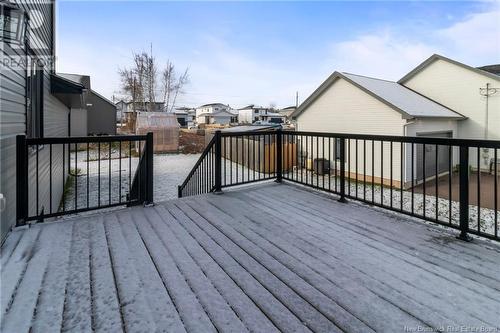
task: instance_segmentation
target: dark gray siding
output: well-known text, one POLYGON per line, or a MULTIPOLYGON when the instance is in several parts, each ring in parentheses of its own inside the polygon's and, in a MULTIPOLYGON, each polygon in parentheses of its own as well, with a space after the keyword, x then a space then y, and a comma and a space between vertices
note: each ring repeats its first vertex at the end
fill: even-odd
POLYGON ((91 91, 88 96, 88 102, 93 105, 88 107, 87 120, 87 126, 89 134, 107 134, 112 135, 116 134, 116 106, 102 97, 97 94, 93 91, 91 91))
MULTIPOLYGON (((16 213, 16 135, 26 133, 26 103, 25 92, 26 78, 24 70, 2 63, 0 70, 0 162, 0 191, 6 199, 6 209, 0 213, 1 230, 0 237, 2 241, 11 227, 15 225, 16 213)), ((44 133, 45 137, 54 136, 66 136, 68 132, 68 108, 50 94, 50 74, 53 70, 53 65, 45 66, 44 85, 44 133)), ((45 47, 53 50, 53 5, 47 6, 45 1, 32 1, 28 3, 19 5, 25 10, 36 9, 43 13, 43 26, 33 32, 34 38, 30 38, 33 48, 38 49, 45 47)), ((45 147, 39 151, 39 182, 40 186, 39 197, 39 207, 44 206, 47 211, 50 202, 48 191, 49 168, 48 164, 49 148, 45 147)), ((54 167, 52 171, 54 182, 52 199, 53 207, 57 208, 62 192, 64 176, 63 177, 62 149, 54 146, 53 153, 53 159, 54 167)), ((37 163, 34 152, 30 158, 29 208, 34 212, 36 205, 36 180, 34 167, 37 163)), ((24 54, 24 50, 14 50, 7 44, 1 42, 2 58, 8 55, 20 57, 24 54)))

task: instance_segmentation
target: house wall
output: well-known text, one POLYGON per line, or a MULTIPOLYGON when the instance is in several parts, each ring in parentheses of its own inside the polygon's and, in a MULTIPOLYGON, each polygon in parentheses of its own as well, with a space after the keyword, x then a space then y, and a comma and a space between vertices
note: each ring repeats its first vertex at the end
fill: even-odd
MULTIPOLYGON (((26 134, 26 99, 25 94, 26 78, 24 69, 3 61, 0 65, 0 180, 0 191, 6 199, 6 209, 0 213, 0 240, 3 241, 9 230, 16 222, 16 135, 26 134)), ((54 136, 63 136, 68 134, 68 121, 69 109, 50 94, 50 72, 54 69, 50 64, 45 67, 44 84, 44 133, 45 137, 54 136)), ((48 48, 52 49, 53 41, 52 20, 54 12, 54 5, 46 6, 39 5, 44 1, 30 1, 19 5, 26 10, 37 8, 42 13, 44 21, 39 28, 33 30, 33 35, 37 37, 30 39, 33 47, 37 49, 48 48)), ((62 149, 58 147, 53 147, 52 159, 54 167, 52 171, 54 179, 54 185, 52 197, 52 206, 57 208, 63 189, 63 183, 64 179, 62 157, 62 149)), ((31 211, 36 210, 36 182, 34 166, 36 162, 36 154, 32 153, 29 160, 30 181, 29 186, 29 207, 31 211)), ((39 184, 48 184, 48 164, 49 150, 47 146, 39 150, 39 184)), ((18 58, 24 55, 24 49, 15 49, 1 40, 0 53, 3 57, 18 58)), ((48 208, 50 201, 48 193, 48 186, 44 186, 45 191, 39 191, 39 207, 43 206, 48 208)))
POLYGON ((71 115, 70 119, 71 123, 71 136, 86 136, 88 132, 87 125, 87 116, 88 112, 87 109, 73 108, 71 108, 71 115))
POLYGON ((254 122, 254 118, 255 118, 253 109, 246 109, 242 110, 238 110, 238 119, 239 123, 248 124, 250 124, 254 122))
POLYGON ((87 122, 88 130, 87 128, 89 134, 101 134, 116 135, 116 107, 100 97, 93 92, 90 92, 87 99, 89 104, 93 105, 88 107, 87 106, 88 112, 87 122))
MULTIPOLYGON (((405 122, 401 114, 343 79, 338 79, 302 113, 297 117, 297 130, 302 131, 337 133, 347 133, 385 135, 403 135, 403 126, 405 122)), ((366 141, 366 166, 364 162, 364 146, 362 141, 358 141, 357 147, 358 167, 358 177, 366 167, 367 182, 372 176, 372 148, 371 141, 366 141)), ((380 157, 381 153, 380 142, 375 142, 373 149, 374 157, 373 174, 374 180, 380 179, 382 166, 380 157)), ((356 140, 350 140, 349 145, 352 153, 347 157, 349 162, 345 169, 350 171, 351 178, 356 176, 356 140)), ((384 163, 383 167, 384 171, 383 176, 385 183, 390 177, 390 143, 385 143, 383 147, 384 163)), ((322 158, 323 154, 321 145, 318 154, 316 154, 316 139, 311 143, 309 139, 308 145, 309 159, 322 158)), ((332 139, 329 150, 326 142, 325 158, 331 157, 332 168, 340 168, 334 160, 335 152, 335 144, 332 139)), ((401 177, 401 166, 400 159, 393 159, 393 181, 399 181, 401 177)), ((399 145, 393 145, 393 156, 400 156, 400 149, 399 145)), ((299 151, 305 148, 305 141, 299 141, 299 151)), ((322 140, 319 140, 318 144, 322 145, 322 140)))
MULTIPOLYGON (((482 75, 474 71, 441 59, 437 59, 410 79, 404 85, 464 115, 467 119, 458 122, 458 133, 457 137, 467 139, 485 139, 486 103, 486 97, 480 95, 478 90, 482 87, 485 88, 488 82, 493 87, 500 87, 500 80, 495 80, 485 75, 482 75)), ((488 138, 494 140, 500 140, 500 92, 489 98, 488 103, 489 105, 488 138)), ((475 165, 477 158, 476 150, 470 152, 471 164, 475 165)), ((489 165, 482 160, 482 168, 487 168, 489 165)))
MULTIPOLYGON (((500 87, 500 80, 495 80, 489 77, 455 64, 439 59, 429 65, 409 80, 404 85, 456 111, 469 118, 458 123, 458 138, 483 139, 485 135, 486 98, 479 94, 479 89, 489 83, 493 86, 500 87)), ((500 140, 500 93, 489 98, 489 139, 500 140)))

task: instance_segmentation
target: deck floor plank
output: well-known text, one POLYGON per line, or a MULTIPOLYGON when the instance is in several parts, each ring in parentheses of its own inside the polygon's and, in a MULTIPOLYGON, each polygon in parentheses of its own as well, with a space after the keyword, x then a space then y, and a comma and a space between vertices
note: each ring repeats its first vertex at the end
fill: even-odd
POLYGON ((117 289, 114 278, 110 255, 103 222, 103 217, 101 216, 90 222, 90 251, 91 261, 92 293, 93 297, 92 299, 94 322, 94 332, 118 332, 123 329, 123 323, 121 317, 119 299, 116 291, 117 289))
MULTIPOLYGON (((484 284, 491 285, 491 280, 483 280, 482 284, 468 278, 469 274, 465 277, 454 272, 448 271, 443 263, 441 266, 430 265, 421 258, 416 258, 414 254, 409 254, 399 248, 397 241, 389 242, 383 239, 374 239, 371 234, 364 235, 353 229, 353 223, 348 223, 341 217, 334 217, 315 214, 320 219, 310 219, 308 220, 318 222, 322 231, 331 235, 341 234, 347 237, 358 243, 363 242, 371 248, 375 247, 377 250, 376 255, 388 255, 393 260, 401 260, 404 265, 409 264, 411 269, 418 269, 422 272, 418 280, 408 280, 412 283, 426 283, 428 288, 431 287, 436 280, 436 275, 442 279, 448 280, 454 284, 462 286, 461 290, 464 295, 457 294, 456 299, 466 302, 472 298, 476 297, 475 293, 479 293, 486 297, 483 301, 484 305, 480 311, 477 311, 476 315, 482 315, 485 311, 489 310, 496 314, 497 312, 496 306, 497 300, 491 297, 492 289, 484 284), (335 223, 327 223, 330 221, 335 223), (465 298, 460 297, 465 295, 465 298)), ((451 288, 449 283, 444 286, 448 293, 457 293, 451 288)), ((309 210, 313 210, 315 207, 304 206, 309 210)), ((294 208, 291 203, 288 209, 293 210, 294 208)), ((267 198, 263 199, 268 202, 273 199, 267 198)), ((282 206, 287 203, 281 201, 282 206)), ((435 290, 440 292, 441 287, 435 290)), ((480 276, 476 271, 476 276, 480 276)), ((467 308, 467 304, 462 305, 467 308)), ((301 214, 299 211, 295 213, 301 214)), ((473 270, 477 271, 477 267, 473 270)), ((304 219, 307 216, 303 215, 304 219)), ((443 293, 447 292, 444 289, 443 293)))
POLYGON ((64 305, 63 314, 62 332, 72 332, 76 331, 89 332, 92 330, 92 308, 91 304, 92 300, 91 290, 90 267, 90 227, 87 218, 73 224, 73 229, 72 242, 70 251, 69 272, 67 277, 66 292, 66 297, 64 305))
POLYGON ((32 329, 32 333, 41 333, 60 332, 63 324, 63 312, 66 296, 66 289, 67 279, 69 272, 69 267, 74 224, 70 223, 69 228, 59 224, 59 231, 51 244, 52 252, 37 306, 33 322, 32 329))
MULTIPOLYGON (((312 331, 340 331, 333 321, 328 318, 306 299, 301 295, 281 277, 277 276, 277 272, 269 269, 251 254, 242 244, 237 242, 226 235, 217 227, 213 223, 214 221, 204 217, 209 223, 200 223, 199 226, 217 242, 224 248, 228 250, 231 254, 244 268, 269 289, 273 290, 275 295, 295 313, 312 331)), ((309 291, 308 285, 303 284, 304 290, 299 290, 305 293, 309 291)), ((296 279, 295 283, 302 283, 296 279)), ((196 212, 203 216, 199 210, 196 212)))
POLYGON ((184 329, 178 313, 163 282, 159 273, 156 268, 141 236, 138 232, 135 224, 133 220, 135 211, 130 214, 117 214, 119 222, 130 251, 133 255, 133 263, 131 263, 136 270, 142 288, 142 292, 149 307, 152 316, 156 326, 164 328, 170 332, 182 332, 184 329))
POLYGON ((223 247, 208 235, 195 221, 202 223, 207 223, 204 219, 183 202, 179 202, 178 206, 190 219, 180 224, 196 240, 227 273, 233 280, 237 282, 244 292, 251 297, 260 308, 273 323, 277 327, 282 331, 289 332, 311 332, 298 317, 279 299, 275 296, 274 291, 269 289, 262 284, 235 259, 229 252, 229 250, 223 247))
MULTIPOLYGON (((403 283, 403 287, 412 291, 412 295, 416 298, 431 304, 430 300, 434 301, 434 306, 436 310, 440 309, 449 310, 449 306, 443 301, 445 300, 452 303, 454 307, 459 307, 472 317, 470 322, 474 323, 474 318, 480 322, 481 316, 485 315, 484 306, 480 309, 470 309, 469 301, 482 299, 482 304, 486 304, 486 313, 490 319, 499 311, 494 307, 490 308, 488 298, 478 296, 473 292, 465 288, 454 289, 454 285, 440 277, 419 268, 397 257, 406 255, 392 251, 380 251, 381 244, 374 242, 362 243, 366 241, 363 235, 357 238, 352 236, 350 232, 343 229, 335 223, 325 223, 324 219, 319 220, 308 215, 303 215, 302 211, 293 205, 288 205, 286 211, 281 211, 281 213, 289 214, 287 219, 288 227, 295 228, 293 234, 305 236, 312 244, 317 243, 318 247, 330 253, 334 253, 342 257, 347 257, 359 267, 366 270, 369 274, 382 280, 389 279, 398 287, 403 283)), ((259 202, 259 207, 273 215, 273 209, 277 204, 272 197, 259 198, 252 193, 247 193, 255 201, 259 202)), ((286 205, 286 201, 281 201, 281 205, 286 205)), ((277 219, 281 218, 284 214, 280 214, 277 219)))
MULTIPOLYGON (((424 258, 428 262, 462 274, 466 274, 474 278, 482 278, 481 283, 488 283, 497 290, 500 290, 500 265, 492 265, 495 261, 489 261, 488 258, 479 257, 477 253, 473 255, 457 248, 449 249, 446 245, 452 243, 457 243, 460 241, 447 238, 447 244, 439 245, 434 241, 437 237, 429 239, 426 233, 411 233, 403 229, 405 224, 398 223, 397 216, 382 215, 380 216, 392 218, 393 223, 382 223, 377 219, 378 215, 371 219, 361 221, 355 216, 350 217, 349 221, 346 221, 345 216, 349 213, 351 208, 344 205, 336 205, 334 211, 327 206, 332 204, 332 199, 323 198, 319 196, 315 198, 303 197, 293 189, 288 192, 287 203, 293 203, 300 204, 313 210, 314 214, 319 214, 321 217, 334 219, 346 226, 359 229, 378 241, 389 242, 395 247, 402 251, 415 255, 416 250, 420 258, 424 258), (423 246, 412 246, 417 238, 423 246), (452 259, 458 254, 460 255, 462 260, 458 262, 452 259), (398 236, 396 240, 393 235, 397 232, 398 236), (360 223, 353 224, 352 219, 360 223), (470 270, 471 266, 474 266, 474 271, 470 270), (481 273, 480 277, 476 274, 481 273)), ((368 209, 363 207, 356 203, 352 203, 361 209, 368 209)), ((419 229, 426 228, 420 222, 419 229)), ((276 188, 275 190, 269 193, 276 193, 276 188)), ((279 199, 278 195, 273 197, 279 199)), ((384 218, 385 222, 389 218, 384 218)), ((445 236, 449 235, 447 232, 445 236)))
POLYGON ((256 304, 252 300, 221 267, 186 230, 179 225, 188 218, 181 210, 176 207, 169 207, 169 210, 180 223, 168 223, 170 229, 180 241, 180 246, 184 247, 204 272, 211 280, 227 301, 233 308, 246 327, 251 329, 254 332, 270 333, 279 331, 256 304))
MULTIPOLYGON (((361 318, 377 331, 393 331, 401 326, 396 322, 405 322, 409 325, 424 327, 428 325, 376 295, 361 284, 356 283, 347 277, 343 278, 331 269, 329 269, 316 258, 303 253, 300 249, 285 241, 280 241, 279 237, 272 236, 268 238, 269 232, 259 233, 262 225, 269 222, 268 217, 254 216, 259 221, 259 225, 254 225, 255 221, 243 216, 244 211, 231 209, 232 216, 227 217, 224 222, 230 223, 244 235, 282 263, 299 274, 305 280, 328 296, 357 317, 361 318), (395 321, 383 321, 379 319, 385 316, 391 316, 395 321), (331 278, 342 279, 342 284, 335 281, 331 278), (307 263, 313 264, 309 267, 307 263)), ((207 200, 222 211, 229 211, 228 206, 242 204, 237 200, 211 198, 207 200)))
POLYGON ((488 331, 500 330, 500 244, 476 239, 472 244, 455 240, 455 232, 358 203, 341 204, 329 196, 293 185, 269 183, 225 190, 223 195, 206 194, 159 203, 154 207, 133 207, 71 218, 14 230, 3 245, 0 260, 1 293, 0 330, 7 332, 35 332, 78 331, 87 332, 351 332, 393 332, 466 327, 488 331))
POLYGON ((201 269, 189 255, 166 225, 172 223, 178 223, 172 215, 166 211, 162 211, 161 214, 157 211, 149 210, 148 213, 149 220, 156 232, 164 237, 165 241, 164 243, 190 287, 196 295, 218 331, 225 332, 242 332, 247 331, 247 329, 229 305, 214 286, 201 269))
MULTIPOLYGON (((166 241, 163 234, 157 232, 151 221, 150 212, 144 210, 142 220, 136 221, 136 225, 145 242, 157 269, 162 277, 163 282, 167 288, 176 307, 183 323, 189 332, 215 332, 216 329, 196 295, 191 288, 172 257, 165 244, 166 241)), ((157 218, 154 214, 152 218, 157 218)))

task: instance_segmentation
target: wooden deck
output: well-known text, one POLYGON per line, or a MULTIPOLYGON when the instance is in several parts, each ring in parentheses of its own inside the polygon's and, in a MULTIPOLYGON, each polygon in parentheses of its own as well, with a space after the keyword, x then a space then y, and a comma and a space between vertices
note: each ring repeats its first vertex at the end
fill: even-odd
POLYGON ((266 184, 242 189, 170 201, 146 208, 137 207, 38 225, 12 232, 2 248, 1 263, 1 332, 119 332, 207 332, 211 331, 232 332, 307 332, 403 332, 443 327, 500 330, 500 245, 479 240, 469 243, 455 240, 454 233, 355 203, 342 204, 325 196, 290 185, 266 184))

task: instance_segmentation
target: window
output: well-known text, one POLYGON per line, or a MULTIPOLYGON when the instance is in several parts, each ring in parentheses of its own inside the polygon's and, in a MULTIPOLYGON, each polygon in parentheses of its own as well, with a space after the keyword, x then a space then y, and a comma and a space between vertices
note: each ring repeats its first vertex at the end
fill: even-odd
POLYGON ((27 75, 26 86, 26 133, 28 138, 39 138, 43 137, 43 90, 44 86, 43 71, 43 65, 38 64, 36 58, 32 57, 28 60, 26 75, 27 75))

